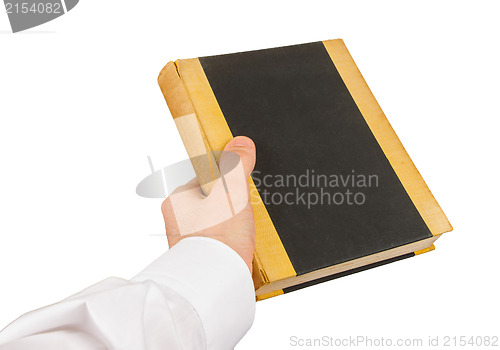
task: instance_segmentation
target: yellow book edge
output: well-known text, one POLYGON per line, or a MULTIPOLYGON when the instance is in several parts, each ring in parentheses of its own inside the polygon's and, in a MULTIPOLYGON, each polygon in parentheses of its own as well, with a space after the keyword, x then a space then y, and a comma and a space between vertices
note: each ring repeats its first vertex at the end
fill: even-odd
MULTIPOLYGON (((283 289, 279 289, 271 292, 259 295, 256 296, 256 300, 259 301, 265 300, 279 295, 284 294, 284 293, 283 289)), ((429 252, 435 250, 435 247, 433 243, 430 247, 419 250, 414 252, 415 256, 429 252)))

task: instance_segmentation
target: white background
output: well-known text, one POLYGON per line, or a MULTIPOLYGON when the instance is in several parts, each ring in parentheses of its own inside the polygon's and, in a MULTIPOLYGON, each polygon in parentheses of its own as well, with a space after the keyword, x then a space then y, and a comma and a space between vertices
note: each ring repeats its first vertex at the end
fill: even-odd
POLYGON ((499 7, 492 1, 421 1, 413 3, 396 1, 368 1, 277 3, 240 2, 106 1, 82 0, 70 13, 49 23, 20 34, 9 34, 10 27, 2 8, 0 19, 0 329, 24 312, 55 302, 109 276, 132 277, 167 248, 159 201, 137 197, 134 186, 150 172, 146 156, 151 155, 158 168, 187 157, 155 78, 161 69, 170 59, 195 57, 339 38, 343 38, 368 83, 407 150, 456 230, 439 239, 433 252, 258 303, 254 326, 236 349, 292 349, 290 337, 331 337, 414 338, 499 335, 499 255, 498 202, 499 100, 500 94, 499 7))

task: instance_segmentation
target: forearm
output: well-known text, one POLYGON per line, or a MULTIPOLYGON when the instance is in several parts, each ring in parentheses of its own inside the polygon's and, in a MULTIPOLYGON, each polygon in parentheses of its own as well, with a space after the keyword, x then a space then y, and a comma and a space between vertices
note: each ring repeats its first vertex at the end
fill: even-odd
POLYGON ((210 238, 193 237, 182 240, 130 281, 114 278, 110 278, 56 304, 25 314, 0 332, 0 350, 41 348, 62 349, 70 345, 75 349, 116 349, 120 348, 147 349, 165 348, 178 349, 232 349, 250 327, 253 321, 255 306, 253 286, 250 274, 244 262, 233 250, 222 243, 210 238))

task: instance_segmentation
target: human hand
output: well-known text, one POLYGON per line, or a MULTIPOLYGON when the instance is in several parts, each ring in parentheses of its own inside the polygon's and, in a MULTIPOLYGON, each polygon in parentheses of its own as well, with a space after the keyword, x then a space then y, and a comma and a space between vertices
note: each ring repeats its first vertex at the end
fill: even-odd
POLYGON ((243 258, 251 273, 253 255, 255 248, 255 229, 253 211, 249 199, 248 179, 255 165, 255 146, 252 140, 247 137, 239 136, 231 140, 226 146, 220 160, 220 167, 224 182, 219 179, 208 196, 204 196, 196 178, 175 190, 162 204, 162 212, 164 217, 167 236, 170 248, 184 238, 196 236, 213 238, 224 243, 237 252, 243 258))

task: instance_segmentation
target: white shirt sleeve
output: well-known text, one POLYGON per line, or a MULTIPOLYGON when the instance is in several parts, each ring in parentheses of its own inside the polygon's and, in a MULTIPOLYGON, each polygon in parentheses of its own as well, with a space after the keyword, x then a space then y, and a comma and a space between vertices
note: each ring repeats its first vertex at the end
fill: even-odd
POLYGON ((221 350, 232 349, 250 328, 255 315, 255 294, 250 272, 247 266, 238 254, 226 245, 214 239, 199 237, 190 237, 182 240, 131 280, 108 278, 60 302, 25 314, 6 327, 0 334, 0 350, 52 349, 59 350, 132 349, 136 350, 193 349, 221 350))

